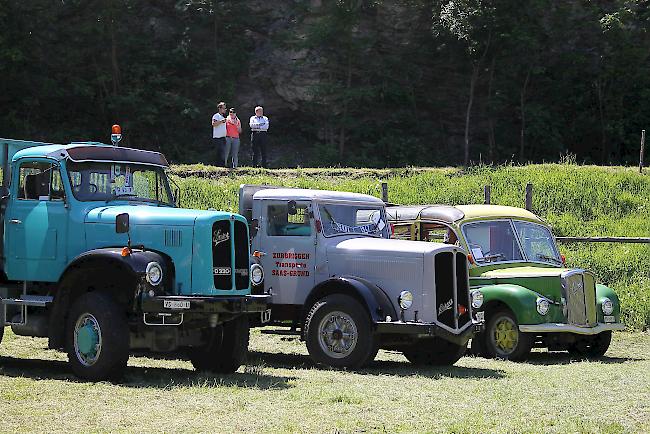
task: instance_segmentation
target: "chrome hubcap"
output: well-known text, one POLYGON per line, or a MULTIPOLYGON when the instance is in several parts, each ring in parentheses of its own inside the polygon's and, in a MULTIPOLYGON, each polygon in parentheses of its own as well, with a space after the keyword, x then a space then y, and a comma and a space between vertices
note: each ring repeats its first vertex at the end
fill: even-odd
POLYGON ((318 329, 318 335, 319 345, 326 355, 332 358, 344 358, 350 355, 356 346, 358 337, 358 333, 356 325, 353 320, 348 314, 338 311, 334 311, 325 316, 320 322, 318 329))
POLYGON ((74 334, 74 348, 77 358, 82 365, 87 366, 91 366, 95 364, 99 358, 101 352, 102 342, 101 330, 98 321, 92 314, 85 313, 78 318, 75 325, 74 334))

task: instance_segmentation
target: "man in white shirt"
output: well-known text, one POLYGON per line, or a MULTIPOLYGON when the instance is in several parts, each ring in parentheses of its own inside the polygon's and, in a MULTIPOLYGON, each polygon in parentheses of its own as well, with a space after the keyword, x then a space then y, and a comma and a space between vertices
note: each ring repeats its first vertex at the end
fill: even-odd
MULTIPOLYGON (((213 136, 213 142, 217 150, 217 156, 223 153, 225 149, 226 125, 226 119, 224 115, 226 111, 226 102, 220 102, 217 106, 218 112, 214 114, 212 118, 213 136)), ((214 159, 219 161, 219 158, 214 159)))
POLYGON ((261 163, 262 167, 267 167, 267 133, 269 126, 269 119, 263 115, 263 107, 257 106, 255 109, 255 115, 251 117, 249 123, 251 130, 251 142, 253 150, 253 166, 257 165, 258 159, 261 163))

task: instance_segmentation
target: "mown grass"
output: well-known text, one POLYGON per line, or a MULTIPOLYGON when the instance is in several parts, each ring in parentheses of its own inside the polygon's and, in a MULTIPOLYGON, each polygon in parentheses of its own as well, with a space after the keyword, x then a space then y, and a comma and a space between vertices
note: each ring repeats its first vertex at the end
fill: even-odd
MULTIPOLYGON (((390 202, 404 204, 426 204, 433 203, 456 204, 483 203, 483 186, 489 184, 492 189, 492 203, 523 207, 526 183, 533 183, 533 210, 551 224, 557 236, 650 236, 650 177, 631 168, 586 166, 571 164, 544 164, 524 166, 479 167, 464 171, 455 168, 427 169, 414 168, 381 170, 340 168, 326 169, 295 169, 273 170, 246 168, 233 172, 223 169, 199 165, 173 167, 172 172, 181 186, 183 207, 212 208, 236 211, 238 206, 238 188, 241 183, 257 183, 338 190, 365 193, 380 197, 382 180, 388 183, 390 202)), ((597 274, 599 281, 611 286, 616 290, 621 300, 625 322, 631 330, 650 329, 650 282, 649 265, 650 245, 578 243, 561 245, 561 249, 566 255, 570 266, 589 268, 597 274)))
POLYGON ((195 373, 187 361, 132 357, 124 380, 116 384, 105 382, 95 384, 78 381, 69 372, 64 354, 48 349, 46 339, 15 337, 8 330, 0 349, 0 432, 46 431, 51 432, 149 432, 154 431, 251 432, 561 432, 593 433, 648 432, 650 427, 650 333, 616 333, 609 353, 597 361, 572 360, 561 353, 534 352, 528 362, 519 363, 464 357, 452 368, 414 368, 400 354, 381 351, 375 363, 361 372, 343 372, 317 368, 310 362, 303 344, 296 340, 252 332, 250 363, 233 375, 217 376, 195 373))

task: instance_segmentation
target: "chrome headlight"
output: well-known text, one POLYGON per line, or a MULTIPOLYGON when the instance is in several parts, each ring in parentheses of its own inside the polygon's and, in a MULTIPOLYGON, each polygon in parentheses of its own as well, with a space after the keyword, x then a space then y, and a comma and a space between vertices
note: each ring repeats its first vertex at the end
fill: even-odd
POLYGON ((258 285, 261 284, 264 279, 264 274, 262 266, 256 263, 251 266, 250 272, 251 280, 251 281, 254 285, 258 285))
POLYGON ((483 304, 484 300, 484 296, 480 290, 475 290, 471 292, 471 304, 474 309, 479 309, 483 304))
POLYGON ((413 296, 411 292, 409 291, 402 291, 399 296, 398 298, 398 302, 401 309, 405 310, 409 309, 412 305, 413 301, 413 296))
POLYGON ((612 301, 608 298, 604 298, 601 307, 603 314, 607 315, 611 315, 614 309, 614 307, 612 301))
POLYGON ((536 305, 537 310, 540 315, 546 315, 548 312, 550 305, 548 300, 541 298, 537 298, 536 305))
POLYGON ((146 279, 148 283, 154 286, 158 285, 162 282, 163 278, 163 273, 162 268, 158 262, 150 262, 146 268, 146 279))

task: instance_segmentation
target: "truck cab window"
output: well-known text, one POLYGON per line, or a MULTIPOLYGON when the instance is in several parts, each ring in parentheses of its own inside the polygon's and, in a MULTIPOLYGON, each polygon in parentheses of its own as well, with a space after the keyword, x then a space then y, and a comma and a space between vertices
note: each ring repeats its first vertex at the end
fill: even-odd
POLYGON ((21 164, 19 171, 19 178, 18 199, 25 200, 51 200, 55 201, 64 199, 64 189, 58 167, 49 163, 39 162, 28 162, 21 164))
POLYGON ((311 228, 309 214, 306 204, 298 204, 296 207, 296 214, 288 214, 288 204, 275 204, 268 206, 267 211, 268 222, 267 227, 267 234, 270 236, 311 236, 311 228))

